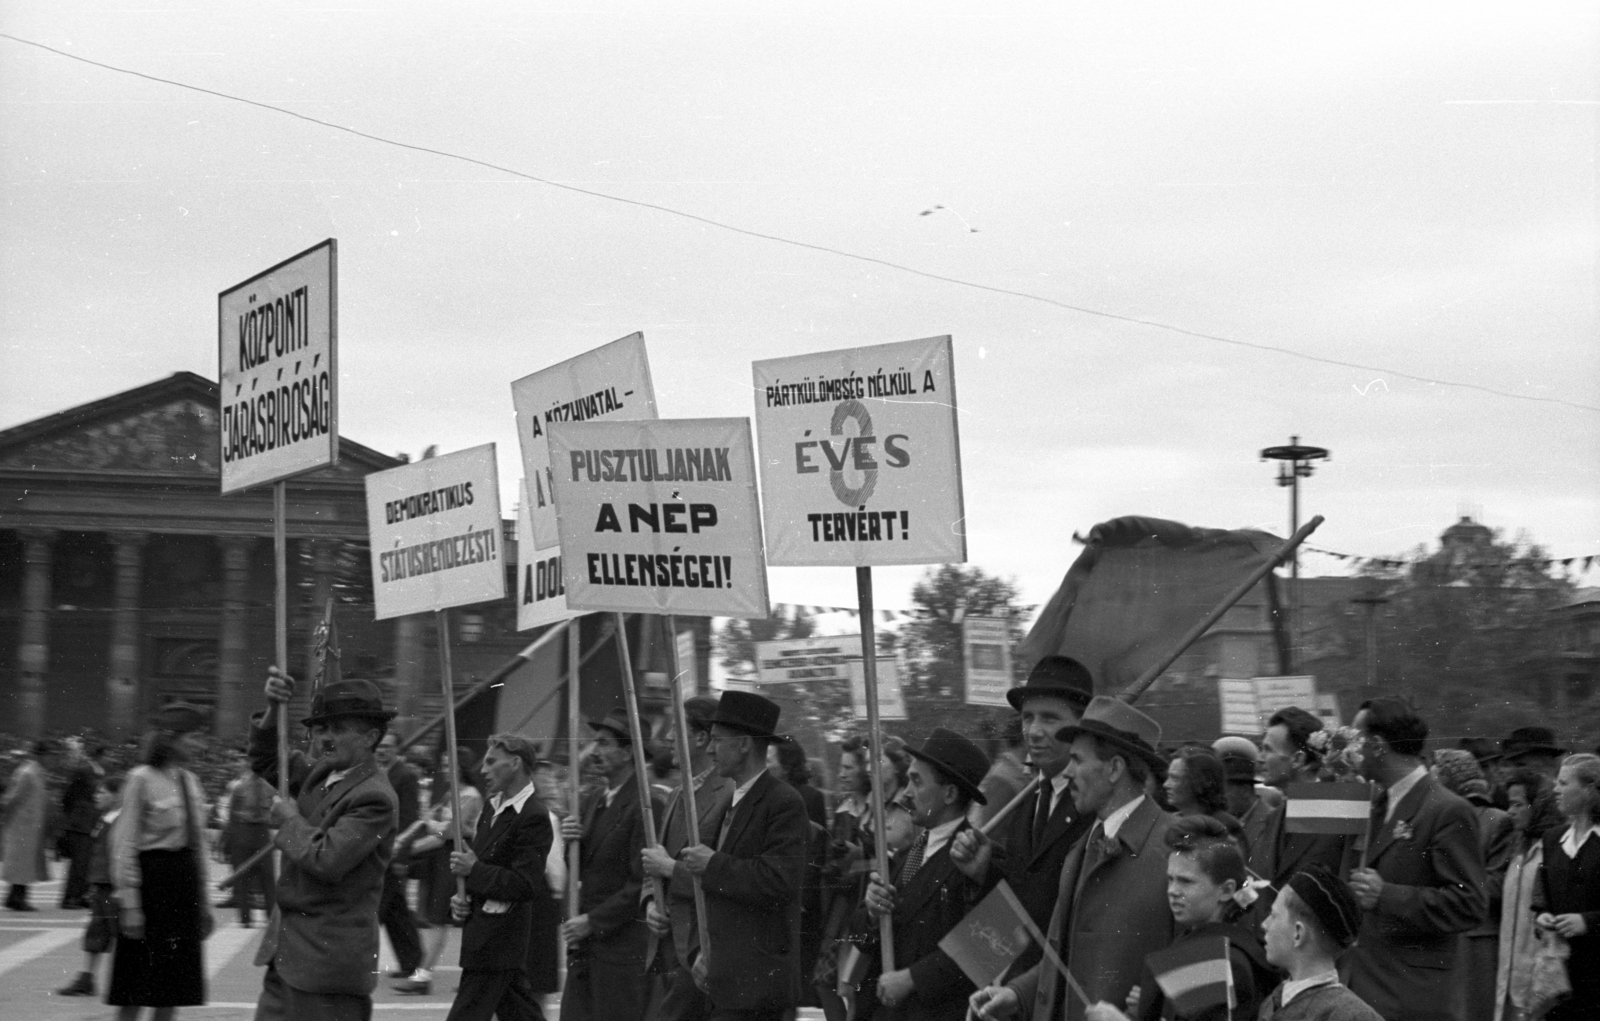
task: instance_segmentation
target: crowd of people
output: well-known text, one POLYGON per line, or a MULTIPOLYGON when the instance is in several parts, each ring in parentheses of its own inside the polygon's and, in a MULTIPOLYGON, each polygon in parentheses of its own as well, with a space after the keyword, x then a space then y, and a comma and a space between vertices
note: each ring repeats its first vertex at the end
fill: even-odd
POLYGON ((783 734, 777 704, 739 690, 685 701, 687 762, 669 732, 642 778, 625 712, 590 721, 579 804, 568 805, 559 771, 520 735, 495 735, 480 762, 462 750, 431 766, 404 761, 376 685, 358 679, 329 683, 312 703, 309 751, 280 764, 270 708, 289 699, 293 682, 273 671, 245 753, 216 753, 203 738, 205 715, 189 705, 163 707, 132 761, 94 741, 40 741, 19 758, 2 795, 7 908, 29 911, 28 887, 42 879, 45 844, 70 861, 61 906, 89 909, 82 971, 61 995, 94 995, 101 956, 111 957, 105 999, 128 1021, 146 1007, 161 1021, 205 1000, 204 941, 212 930, 211 857, 231 863, 241 925, 266 912, 258 1018, 370 1018, 381 931, 394 949, 396 992, 430 997, 451 927, 461 927, 460 974, 449 1018, 540 1018, 558 990, 563 1021, 777 1021, 811 1005, 832 1021, 1263 1019, 1514 1021, 1600 1019, 1600 756, 1562 749, 1546 727, 1430 750, 1427 722, 1403 699, 1374 698, 1342 729, 1294 706, 1274 713, 1259 741, 1232 735, 1207 746, 1165 747, 1158 723, 1128 703, 1095 694, 1089 671, 1066 657, 1046 657, 1008 697, 1015 712, 997 749, 939 728, 917 747, 883 734, 876 770, 867 737, 842 739, 831 799, 815 786, 805 752, 783 734), (949 949, 969 915, 1004 882, 1022 932, 1000 974, 971 977, 949 949), (1173 978, 1210 955, 1225 979, 1216 995, 1173 978), (1308 810, 1363 781, 1354 815, 1308 810), (578 871, 575 909, 565 912, 570 850, 578 871))

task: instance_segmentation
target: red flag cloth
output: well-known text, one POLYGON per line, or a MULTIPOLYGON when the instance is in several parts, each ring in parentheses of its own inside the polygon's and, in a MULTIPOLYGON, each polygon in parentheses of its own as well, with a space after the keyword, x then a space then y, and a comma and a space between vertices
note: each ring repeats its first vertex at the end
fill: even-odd
POLYGON ((995 982, 1031 943, 1026 921, 1026 912, 1004 879, 938 943, 939 948, 952 959, 975 986, 982 988, 995 982))
MULTIPOLYGON (((1032 660, 1055 654, 1071 657, 1088 667, 1100 692, 1113 694, 1135 681, 1146 668, 1155 664, 1237 585, 1281 548, 1282 540, 1263 531, 1206 529, 1155 518, 1121 517, 1096 525, 1090 532, 1084 548, 1018 650, 1032 660)), ((1286 649, 1278 622, 1276 590, 1270 574, 1259 585, 1265 587, 1265 605, 1277 636, 1281 662, 1286 649)), ((1247 612, 1248 595, 1233 612, 1247 612)), ((1231 616, 1224 616, 1216 626, 1228 626, 1231 616)), ((1252 621, 1251 630, 1264 626, 1265 621, 1252 621)))
POLYGON ((1360 835, 1365 833, 1373 808, 1372 789, 1367 783, 1358 781, 1337 782, 1299 782, 1288 784, 1284 826, 1286 832, 1360 835))
POLYGON ((1231 1010, 1236 1004, 1227 937, 1218 936, 1214 939, 1198 939, 1184 940, 1166 949, 1149 955, 1146 960, 1158 985, 1179 1016, 1188 1017, 1212 1007, 1224 1006, 1231 1010))

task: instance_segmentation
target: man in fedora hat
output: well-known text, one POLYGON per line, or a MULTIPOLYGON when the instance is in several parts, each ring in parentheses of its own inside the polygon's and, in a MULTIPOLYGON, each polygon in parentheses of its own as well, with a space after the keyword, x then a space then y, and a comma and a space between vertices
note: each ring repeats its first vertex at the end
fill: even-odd
POLYGON ((990 766, 987 756, 967 738, 943 728, 936 728, 920 749, 912 749, 907 794, 914 822, 922 830, 901 862, 892 886, 872 872, 866 896, 867 909, 877 919, 889 914, 893 921, 895 970, 878 977, 875 990, 885 1018, 913 1021, 961 1021, 974 986, 957 964, 937 944, 958 925, 987 890, 971 880, 950 860, 949 848, 954 835, 970 828, 967 817, 970 805, 987 801, 979 786, 990 766))
POLYGON ((378 906, 398 821, 395 792, 375 760, 375 750, 395 714, 383 708, 380 689, 368 679, 341 679, 322 685, 305 720, 317 758, 313 763, 296 751, 288 765, 288 798, 281 796, 274 707, 292 697, 294 681, 271 667, 265 687, 268 710, 253 718, 248 756, 256 773, 280 789, 270 811, 283 863, 276 890, 277 908, 254 963, 267 966, 256 1014, 257 1021, 363 1020, 369 1017, 379 962, 378 906))
MULTIPOLYGON (((1062 729, 1060 740, 1069 741, 1068 786, 1078 811, 1096 820, 1091 830, 1075 845, 1064 863, 1047 937, 1091 1002, 1123 1003, 1142 975, 1146 956, 1171 944, 1175 926, 1167 898, 1166 833, 1173 818, 1143 793, 1146 780, 1163 761, 1156 751, 1162 730, 1154 720, 1117 698, 1098 696, 1091 701, 1077 725, 1062 729)), ((1086 1008, 1051 964, 1041 962, 1006 985, 980 989, 970 998, 973 1008, 985 1018, 1031 1017, 1036 1021, 1082 1021, 1086 1008)))
POLYGON ((800 893, 811 825, 801 795, 766 770, 766 746, 775 739, 780 710, 775 703, 755 693, 725 691, 711 720, 712 754, 717 774, 735 784, 731 801, 713 845, 698 843, 683 850, 678 860, 691 874, 700 876, 707 904, 708 944, 692 967, 702 978, 715 1021, 775 1021, 799 1003, 801 992, 800 955, 800 893))
MULTIPOLYGON (((1070 744, 1057 737, 1062 728, 1076 724, 1095 693, 1092 677, 1086 667, 1069 657, 1054 655, 1042 658, 1031 670, 1025 684, 1008 690, 1007 699, 1018 714, 1029 760, 1042 779, 1037 789, 993 834, 993 846, 977 829, 963 829, 952 842, 951 859, 974 881, 984 885, 992 868, 1005 878, 1038 927, 1046 927, 1056 902, 1061 868, 1071 847, 1086 833, 1094 819, 1074 808, 1065 772, 1070 744)), ((1031 944, 1017 963, 1019 973, 1040 959, 1040 950, 1031 944)))
POLYGON ((565 1021, 637 1019, 644 1014, 648 984, 644 963, 649 934, 643 921, 641 892, 644 876, 640 853, 646 842, 640 801, 643 780, 635 775, 631 733, 626 713, 620 708, 589 724, 595 735, 583 754, 589 766, 604 778, 604 787, 587 796, 578 813, 563 820, 563 838, 579 842, 580 893, 579 914, 563 923, 561 931, 569 950, 568 974, 560 1008, 565 1021))
POLYGON ((1554 731, 1547 727, 1535 725, 1516 728, 1501 742, 1502 751, 1498 759, 1508 772, 1523 766, 1534 768, 1553 780, 1559 772, 1560 763, 1567 751, 1556 745, 1554 731))

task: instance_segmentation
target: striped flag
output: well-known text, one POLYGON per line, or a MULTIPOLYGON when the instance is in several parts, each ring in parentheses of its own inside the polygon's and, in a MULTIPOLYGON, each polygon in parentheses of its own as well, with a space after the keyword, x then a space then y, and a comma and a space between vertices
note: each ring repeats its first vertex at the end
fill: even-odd
POLYGON ((1372 809, 1372 791, 1367 783, 1358 781, 1292 783, 1288 785, 1285 820, 1285 831, 1293 833, 1337 834, 1361 835, 1366 832, 1372 809))
POLYGON ((1196 939, 1184 941, 1150 955, 1146 959, 1158 985, 1178 1016, 1191 1016, 1209 1008, 1224 1006, 1231 1011, 1237 1004, 1229 958, 1229 940, 1220 936, 1214 939, 1196 939))

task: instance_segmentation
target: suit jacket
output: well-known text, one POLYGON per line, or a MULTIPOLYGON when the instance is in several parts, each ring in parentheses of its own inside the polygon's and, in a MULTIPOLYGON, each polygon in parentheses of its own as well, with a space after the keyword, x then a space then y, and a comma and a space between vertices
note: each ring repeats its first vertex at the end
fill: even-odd
POLYGON ((800 942, 800 895, 811 827, 802 798, 793 788, 763 771, 731 812, 727 830, 701 877, 708 908, 707 992, 716 1010, 781 1010, 798 1005, 801 993, 800 942))
POLYGON ((1455 997, 1451 981, 1459 935, 1475 927, 1486 919, 1488 900, 1476 818, 1471 806, 1425 774, 1399 802, 1389 822, 1374 813, 1373 842, 1368 861, 1386 883, 1375 907, 1364 912, 1357 944, 1341 959, 1340 970, 1345 984, 1383 1016, 1445 1021, 1454 1017, 1451 1007, 1455 997))
POLYGON ((554 837, 547 809, 537 797, 531 794, 518 811, 503 811, 492 819, 493 809, 486 803, 471 845, 477 859, 465 881, 471 908, 463 929, 460 963, 464 970, 521 970, 526 964, 533 931, 533 898, 551 899, 544 874, 546 859, 554 837), (487 908, 508 905, 505 909, 493 914, 487 908))
MULTIPOLYGON (((1051 784, 1047 780, 1004 822, 996 836, 995 864, 1041 931, 1048 925, 1058 897, 1062 867, 1071 848, 1090 831, 1095 821, 1093 816, 1076 813, 1070 793, 1064 791, 1051 812, 1041 841, 1035 843, 1033 831, 1040 798, 1051 796, 1051 784)), ((1019 974, 1041 959, 1040 949, 1031 942, 1014 967, 1013 973, 1019 974)))
POLYGON ((590 941, 601 942, 630 938, 638 939, 641 953, 645 934, 640 893, 645 878, 640 853, 645 841, 638 778, 631 776, 619 787, 610 806, 605 806, 605 788, 592 792, 582 809, 583 835, 580 844, 580 912, 587 915, 593 932, 590 941))
POLYGON ((1256 804, 1242 822, 1249 851, 1247 864, 1250 870, 1271 883, 1271 887, 1260 891, 1257 899, 1241 921, 1249 927, 1259 926, 1269 913, 1277 892, 1291 875, 1314 864, 1321 864, 1343 879, 1347 876, 1349 850, 1352 840, 1343 834, 1289 833, 1285 827, 1287 806, 1287 801, 1269 810, 1263 803, 1256 804))
POLYGON ((388 769, 387 776, 397 798, 398 814, 397 825, 402 832, 416 822, 420 812, 420 786, 417 771, 402 760, 397 759, 388 769))
POLYGON ((62 830, 86 834, 91 833, 99 816, 95 803, 95 795, 101 774, 91 762, 83 761, 74 767, 63 791, 61 799, 62 830))
MULTIPOLYGON (((273 964, 286 984, 306 992, 369 996, 376 984, 379 945, 378 906, 397 823, 396 796, 386 776, 371 760, 354 768, 329 788, 323 785, 333 768, 324 760, 309 765, 297 751, 291 758, 289 777, 300 815, 280 825, 274 841, 284 854, 276 891, 277 911, 256 956, 256 965, 273 964)), ((251 730, 249 755, 253 771, 275 785, 278 773, 276 731, 270 714, 258 718, 251 730)))
MULTIPOLYGON (((963 1021, 968 998, 976 988, 956 963, 937 944, 955 928, 1000 877, 992 869, 984 887, 972 882, 950 861, 948 843, 925 861, 904 889, 897 889, 893 916, 894 956, 897 969, 909 968, 914 988, 909 998, 892 1007, 880 1005, 877 1016, 898 1021, 963 1021)), ((970 827, 964 821, 951 837, 970 827)))
MULTIPOLYGON (((695 922, 692 879, 686 869, 678 868, 668 885, 669 911, 671 918, 674 948, 680 962, 692 961, 691 952, 699 943, 695 922)), ((699 818, 695 842, 715 848, 723 818, 730 804, 735 786, 732 781, 716 774, 713 770, 696 790, 696 808, 699 818)), ((661 817, 659 839, 664 851, 675 858, 686 846, 682 786, 672 791, 661 817)), ((654 892, 647 884, 641 894, 649 900, 654 892)))
MULTIPOLYGON (((1103 1000, 1123 1005, 1130 989, 1140 981, 1146 955, 1171 945, 1176 930, 1166 895, 1167 850, 1164 839, 1174 816, 1162 810, 1146 796, 1123 823, 1112 842, 1114 850, 1086 869, 1090 833, 1078 841, 1069 853, 1061 871, 1058 897, 1046 935, 1092 1002, 1103 1000)), ((1038 963, 1010 983, 1022 1004, 1032 1003, 1034 1021, 1051 1021, 1058 1016, 1060 997, 1067 997, 1065 1017, 1070 1021, 1083 1021, 1084 1005, 1068 992, 1053 965, 1038 963)))

